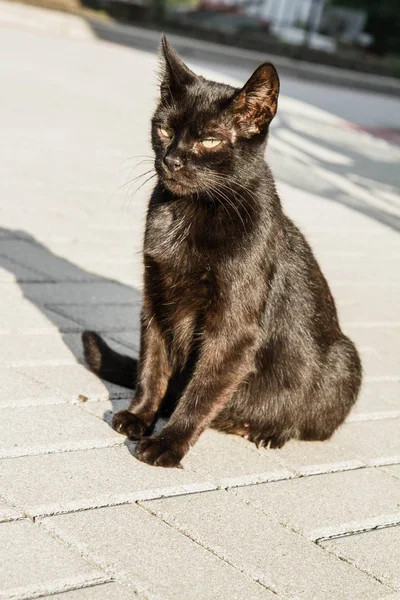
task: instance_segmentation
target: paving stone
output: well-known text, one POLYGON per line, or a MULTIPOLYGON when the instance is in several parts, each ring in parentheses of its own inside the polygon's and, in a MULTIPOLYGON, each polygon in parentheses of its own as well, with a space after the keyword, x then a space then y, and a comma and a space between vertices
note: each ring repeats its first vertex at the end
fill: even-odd
POLYGON ((359 460, 366 465, 376 465, 388 463, 400 462, 400 418, 394 418, 392 419, 383 419, 376 421, 372 421, 356 422, 345 424, 340 428, 335 436, 334 440, 342 445, 359 460))
POLYGON ((18 238, 18 236, 15 232, 0 228, 0 239, 13 239, 18 238))
POLYGON ((81 304, 85 306, 95 304, 134 304, 141 301, 138 291, 131 287, 121 285, 116 283, 106 281, 104 282, 77 283, 67 282, 60 282, 36 284, 24 284, 24 293, 27 298, 36 303, 45 304, 81 304))
POLYGON ((132 588, 123 587, 115 583, 105 583, 105 584, 82 588, 68 592, 42 597, 42 600, 130 600, 134 598, 139 598, 132 588))
MULTIPOLYGON (((346 329, 347 323, 366 322, 370 321, 375 322, 382 322, 389 321, 398 322, 399 318, 398 308, 399 288, 395 286, 369 286, 367 290, 360 286, 350 284, 345 286, 336 286, 333 290, 339 313, 340 320, 344 329, 346 329)), ((368 257, 362 260, 368 261, 368 257)))
MULTIPOLYGON (((75 365, 77 361, 83 362, 83 348, 81 338, 82 326, 78 326, 74 325, 74 329, 78 329, 78 332, 61 334, 55 327, 50 333, 49 331, 34 333, 15 333, 1 336, 2 344, 0 348, 0 357, 5 365, 15 367, 25 367, 56 366, 75 365)), ((126 347, 121 345, 114 341, 113 344, 117 351, 121 351, 126 352, 126 347)))
POLYGON ((393 413, 400 410, 400 381, 398 382, 379 382, 364 383, 361 390, 360 396, 350 416, 362 414, 385 413, 393 413))
POLYGON ((400 590, 400 525, 378 530, 326 541, 322 542, 321 546, 330 552, 354 565, 361 570, 376 578, 396 590, 400 590))
POLYGON ((35 282, 46 281, 50 278, 48 276, 33 269, 30 269, 23 265, 3 255, 0 255, 0 282, 35 282))
POLYGON ((270 450, 260 449, 259 452, 268 453, 283 465, 299 474, 306 475, 356 468, 365 465, 383 464, 400 461, 400 418, 386 419, 345 423, 333 436, 330 440, 322 442, 309 442, 292 440, 279 450, 270 450))
POLYGON ((125 345, 133 350, 136 355, 139 351, 140 347, 140 334, 138 329, 127 332, 111 332, 108 337, 117 341, 125 345))
MULTIPOLYGON (((128 408, 131 401, 131 397, 127 397, 125 398, 112 398, 112 399, 95 402, 91 401, 82 403, 82 408, 86 411, 110 424, 115 413, 128 408)), ((131 396, 134 394, 131 392, 131 396)))
POLYGON ((0 498, 0 523, 17 519, 22 517, 22 513, 18 510, 0 498))
MULTIPOLYGON (((45 307, 36 307, 27 300, 23 300, 15 301, 14 295, 10 295, 9 302, 5 303, 3 298, 1 302, 0 331, 1 335, 12 334, 54 334, 59 330, 68 331, 81 331, 82 327, 76 322, 52 311, 45 307), (14 318, 18 314, 18 319, 14 318)), ((5 293, 9 291, 6 288, 5 293)))
POLYGON ((61 591, 66 587, 77 586, 90 583, 100 583, 108 579, 101 571, 49 535, 42 529, 27 520, 5 523, 1 523, 0 528, 0 546, 2 550, 2 559, 0 569, 0 576, 1 584, 0 599, 36 597, 40 595, 61 591))
MULTIPOLYGON (((52 280, 56 281, 69 280, 75 281, 96 279, 96 275, 80 268, 66 260, 56 256, 47 248, 43 245, 25 240, 0 240, 0 254, 5 256, 44 276, 44 280, 52 280)), ((32 281, 37 281, 37 278, 32 281)))
MULTIPOLYGON (((79 277, 80 280, 109 280, 130 287, 139 288, 142 278, 142 269, 139 264, 135 265, 134 261, 125 262, 121 260, 120 262, 96 262, 80 260, 75 268, 84 274, 79 277)), ((68 277, 62 276, 57 280, 68 280, 68 277)))
POLYGON ((259 449, 258 452, 262 453, 266 453, 270 455, 284 466, 297 474, 307 475, 351 469, 360 467, 364 464, 358 456, 356 450, 347 444, 342 443, 338 440, 339 434, 337 433, 332 439, 324 442, 309 442, 292 440, 285 445, 282 449, 277 450, 259 449))
MULTIPOLYGON (((294 473, 281 465, 266 453, 262 454, 257 452, 255 446, 241 439, 236 440, 234 436, 226 435, 210 429, 203 433, 182 462, 183 466, 199 474, 202 478, 221 486, 229 486, 268 481, 292 477, 294 473)), ((98 402, 88 402, 83 405, 84 409, 111 424, 113 414, 128 407, 130 403, 129 398, 98 402)), ((160 419, 156 426, 156 430, 161 430, 167 421, 160 419)))
POLYGON ((120 581, 129 583, 146 597, 167 599, 185 598, 185 600, 198 599, 200 593, 202 599, 231 598, 272 599, 276 596, 206 550, 191 542, 188 538, 142 508, 136 505, 129 505, 81 512, 44 519, 43 526, 54 533, 67 543, 79 548, 85 556, 89 556, 120 581))
POLYGON ((368 261, 362 258, 356 258, 352 260, 348 257, 342 260, 338 259, 328 260, 325 258, 322 262, 321 260, 323 271, 328 280, 351 280, 354 276, 355 272, 360 280, 373 282, 378 281, 388 282, 392 279, 398 282, 400 279, 393 271, 395 268, 395 264, 394 260, 384 260, 380 254, 379 259, 369 257, 368 261))
POLYGON ((144 506, 169 524, 255 580, 272 589, 279 597, 314 600, 320 598, 336 600, 354 598, 375 600, 376 596, 386 590, 382 586, 343 562, 336 560, 318 548, 315 544, 273 521, 259 511, 244 503, 229 492, 218 491, 175 498, 143 502, 144 506))
MULTIPOLYGON (((75 360, 74 355, 57 332, 40 335, 18 334, 6 336, 2 336, 2 345, 0 348, 0 357, 4 365, 15 366, 23 366, 36 365, 41 363, 46 363, 51 364, 57 362, 74 364, 75 360)), ((72 342, 74 338, 70 338, 72 342)))
POLYGON ((295 473, 283 467, 278 462, 274 460, 273 455, 266 453, 262 454, 257 452, 254 445, 230 435, 223 434, 212 430, 207 430, 202 435, 181 463, 205 478, 214 482, 220 486, 230 486, 267 481, 292 477, 295 473))
POLYGON ((34 404, 49 404, 66 402, 67 397, 62 395, 61 391, 36 380, 17 369, 13 368, 0 368, 0 407, 11 406, 26 406, 34 404))
POLYGON ((24 456, 52 452, 59 452, 90 448, 99 448, 123 444, 123 438, 104 423, 77 406, 66 404, 59 404, 51 406, 38 406, 3 408, 2 413, 2 418, 0 422, 0 458, 24 456))
POLYGON ((346 334, 356 343, 360 353, 364 370, 364 375, 366 380, 370 377, 389 376, 400 380, 400 353, 393 350, 397 348, 400 332, 400 328, 391 326, 385 327, 352 326, 347 325, 345 329, 346 334))
POLYGON ((238 497, 260 509, 266 514, 311 539, 323 538, 400 521, 400 482, 376 469, 358 469, 360 470, 334 473, 240 488, 233 490, 238 497))
MULTIPOLYGON (((121 240, 113 238, 112 243, 105 243, 101 236, 93 235, 91 239, 83 239, 77 238, 72 241, 70 239, 62 240, 52 240, 49 247, 55 255, 59 256, 75 263, 82 259, 86 261, 105 262, 121 261, 130 264, 134 261, 134 253, 137 249, 136 240, 132 239, 134 238, 121 240)), ((107 214, 103 216, 107 218, 107 214)))
MULTIPOLYGON (((46 317, 48 321, 48 329, 55 330, 60 333, 77 333, 81 334, 82 330, 81 324, 71 318, 68 318, 54 311, 48 306, 40 306, 41 309, 46 317)), ((45 330, 44 333, 48 333, 45 330)))
POLYGON ((65 396, 74 400, 79 401, 79 396, 83 396, 90 400, 103 400, 112 397, 130 397, 133 391, 101 380, 94 374, 89 371, 85 366, 77 364, 70 365, 48 366, 36 366, 23 370, 32 378, 56 389, 65 396))
POLYGON ((23 331, 33 327, 42 328, 48 326, 48 320, 42 310, 24 298, 20 293, 19 297, 14 291, 14 285, 2 285, 3 294, 0 300, 1 311, 0 320, 0 331, 5 331, 8 329, 16 330, 17 328, 23 331))
POLYGON ((216 488, 215 484, 203 480, 196 474, 186 469, 165 469, 149 466, 135 459, 130 453, 127 447, 117 447, 13 458, 2 461, 2 494, 5 499, 32 516, 57 513, 86 508, 119 504, 136 500, 153 498, 216 488))
POLYGON ((332 252, 333 253, 338 253, 338 249, 357 252, 362 256, 370 256, 371 253, 382 252, 382 248, 388 249, 389 252, 397 252, 400 246, 400 241, 397 232, 386 227, 383 233, 380 228, 375 228, 365 235, 357 235, 349 236, 348 230, 336 228, 330 232, 326 232, 320 233, 316 232, 310 233, 309 238, 312 246, 322 253, 332 252))
POLYGON ((140 305, 121 305, 99 304, 87 306, 69 304, 67 305, 52 305, 51 309, 62 315, 78 322, 87 329, 101 331, 123 331, 134 329, 138 330, 140 326, 139 320, 140 318, 140 305))
POLYGON ((381 467, 381 470, 396 478, 400 479, 400 464, 396 464, 396 465, 381 467))

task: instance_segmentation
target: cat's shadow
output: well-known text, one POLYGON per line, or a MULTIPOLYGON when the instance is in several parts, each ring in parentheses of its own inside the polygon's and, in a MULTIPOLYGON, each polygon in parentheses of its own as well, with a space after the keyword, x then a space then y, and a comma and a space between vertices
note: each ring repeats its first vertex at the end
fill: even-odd
MULTIPOLYGON (((8 229, 0 226, 0 268, 13 274, 15 278, 15 285, 19 286, 24 298, 41 311, 48 321, 53 324, 78 364, 82 365, 89 370, 84 360, 82 344, 80 338, 82 331, 91 327, 79 310, 93 303, 92 293, 95 284, 105 284, 105 291, 110 283, 113 288, 112 297, 118 299, 119 293, 126 311, 126 305, 132 306, 132 320, 126 325, 126 331, 130 332, 130 326, 139 328, 139 324, 132 323, 135 313, 138 315, 141 302, 141 293, 136 289, 115 280, 97 275, 88 271, 66 259, 53 253, 49 248, 25 231, 8 229), (57 311, 60 304, 73 308, 73 313, 65 317, 65 313, 57 311), (64 284, 63 301, 56 300, 58 295, 55 289, 58 284, 64 284), (76 289, 73 299, 68 292, 69 285, 76 289)), ((137 349, 125 341, 118 338, 118 333, 103 328, 102 323, 107 321, 107 311, 118 311, 118 301, 112 302, 102 297, 103 303, 97 329, 116 350, 132 356, 137 356, 137 349)), ((101 381, 107 389, 112 406, 112 411, 106 409, 102 418, 111 426, 112 415, 119 410, 127 407, 133 394, 132 390, 101 381)), ((56 387, 62 391, 62 380, 56 387)), ((132 443, 127 443, 129 450, 132 451, 132 443)), ((165 422, 162 422, 156 426, 160 428, 165 422)), ((97 310, 102 303, 95 304, 97 310)), ((44 377, 43 383, 47 384, 44 377)), ((3 289, 7 289, 6 284, 3 289)))

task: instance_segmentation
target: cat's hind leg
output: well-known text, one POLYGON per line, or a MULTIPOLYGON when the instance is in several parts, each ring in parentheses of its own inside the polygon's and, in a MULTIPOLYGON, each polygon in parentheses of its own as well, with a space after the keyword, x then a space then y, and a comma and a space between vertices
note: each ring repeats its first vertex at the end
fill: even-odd
POLYGON ((327 355, 325 364, 317 392, 309 399, 308 404, 302 412, 303 418, 300 428, 300 439, 310 441, 323 441, 329 439, 338 427, 343 423, 357 399, 361 384, 362 370, 360 359, 357 351, 352 341, 344 336, 333 343, 327 355))

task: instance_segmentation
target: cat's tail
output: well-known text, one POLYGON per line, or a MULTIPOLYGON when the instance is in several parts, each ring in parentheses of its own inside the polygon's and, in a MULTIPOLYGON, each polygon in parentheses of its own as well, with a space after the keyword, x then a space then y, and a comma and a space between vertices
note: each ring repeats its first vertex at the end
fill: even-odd
POLYGON ((84 355, 87 363, 91 370, 101 378, 112 383, 131 389, 136 387, 138 363, 136 359, 118 353, 108 346, 108 345, 97 332, 89 331, 84 331, 82 335, 82 340, 84 351, 84 355))

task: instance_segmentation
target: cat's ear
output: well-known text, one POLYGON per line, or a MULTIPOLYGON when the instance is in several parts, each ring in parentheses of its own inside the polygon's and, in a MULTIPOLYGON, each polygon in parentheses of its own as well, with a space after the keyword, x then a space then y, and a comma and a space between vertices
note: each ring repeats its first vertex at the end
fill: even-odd
POLYGON ((259 66, 244 86, 234 98, 233 103, 231 107, 236 125, 242 134, 249 137, 255 134, 263 132, 276 114, 279 91, 279 78, 275 68, 271 63, 267 62, 259 66))
POLYGON ((161 50, 163 61, 161 75, 161 95, 171 94, 173 97, 176 92, 195 81, 197 77, 185 64, 172 47, 163 33, 161 40, 161 50))

